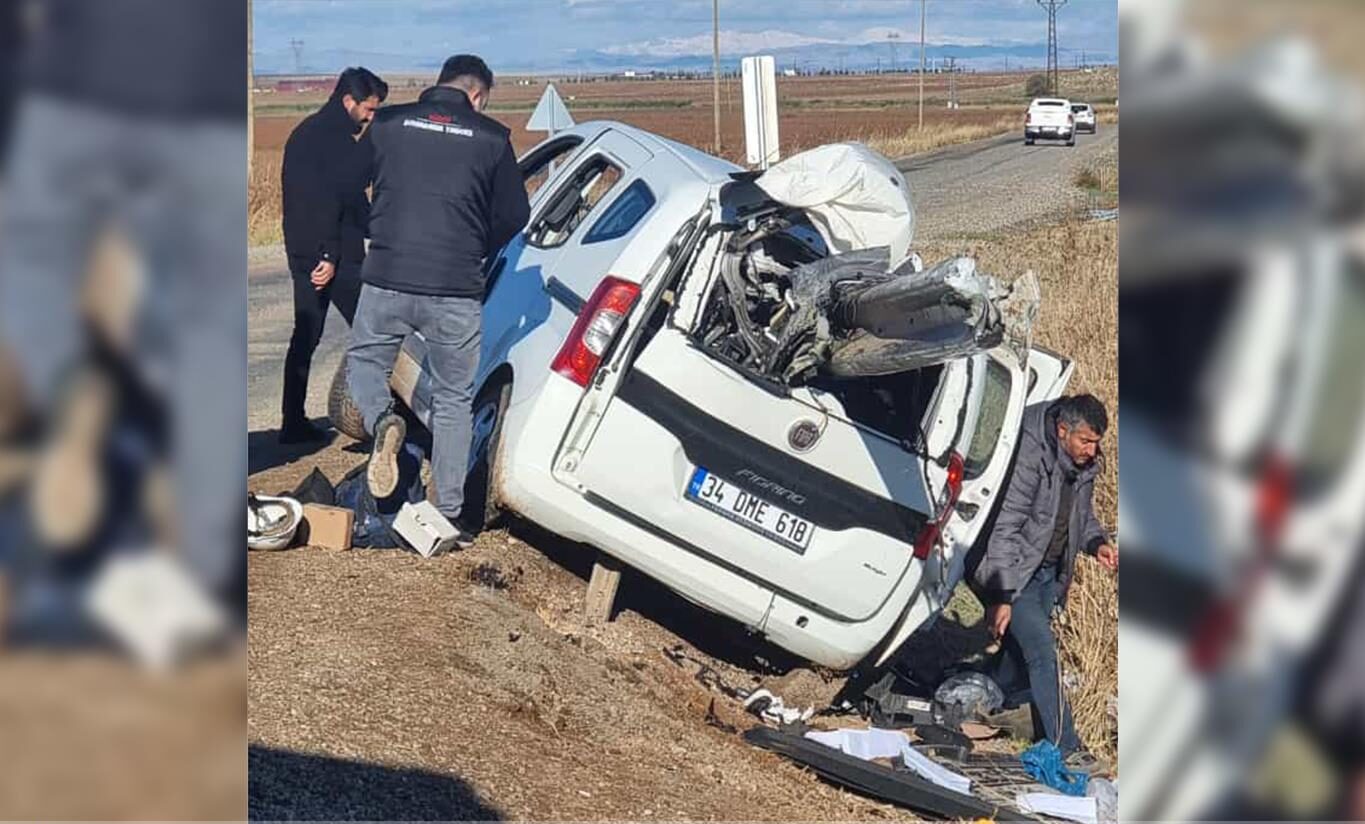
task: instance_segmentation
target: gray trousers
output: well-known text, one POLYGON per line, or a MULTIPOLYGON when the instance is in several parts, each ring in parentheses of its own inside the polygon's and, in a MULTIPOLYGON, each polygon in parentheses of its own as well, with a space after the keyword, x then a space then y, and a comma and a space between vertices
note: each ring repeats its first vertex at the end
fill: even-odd
POLYGON ((473 382, 480 357, 482 304, 477 299, 418 295, 402 293, 365 283, 362 287, 347 355, 348 389, 361 413, 366 430, 372 434, 379 420, 392 405, 389 378, 405 337, 419 332, 427 344, 428 360, 425 366, 432 378, 432 477, 438 510, 451 521, 460 516, 471 441, 473 382))
POLYGON ((27 395, 41 413, 53 409, 66 374, 86 355, 87 343, 78 302, 87 274, 88 253, 100 230, 112 227, 123 231, 137 249, 145 270, 144 296, 138 306, 130 364, 145 385, 168 402, 177 512, 184 537, 183 556, 203 584, 218 591, 240 577, 244 562, 242 512, 246 471, 246 244, 246 130, 241 125, 158 121, 37 96, 20 105, 0 198, 0 342, 15 355, 27 395))

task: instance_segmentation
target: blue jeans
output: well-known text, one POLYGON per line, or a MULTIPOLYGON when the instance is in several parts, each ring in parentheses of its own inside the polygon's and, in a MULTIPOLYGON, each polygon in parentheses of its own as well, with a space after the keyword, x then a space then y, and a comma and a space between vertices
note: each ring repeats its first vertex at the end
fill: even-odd
POLYGON ((1011 617, 995 672, 995 680, 1008 695, 1026 679, 1035 717, 1035 727, 1041 724, 1041 733, 1065 754, 1080 748, 1081 744, 1075 731, 1070 707, 1064 693, 1050 617, 1061 591, 1056 566, 1043 566, 1037 570, 1013 603, 1011 617))
POLYGON ((20 368, 26 394, 41 415, 57 409, 65 375, 85 360, 90 345, 79 307, 87 273, 87 254, 101 230, 118 227, 137 249, 145 274, 145 297, 138 303, 128 361, 139 383, 172 413, 163 430, 170 444, 179 534, 194 537, 182 544, 182 556, 202 585, 224 593, 245 579, 242 506, 248 463, 243 419, 246 408, 246 223, 243 169, 246 158, 245 128, 237 125, 163 121, 35 95, 20 105, 0 200, 0 348, 8 347, 20 368))
POLYGON ((422 365, 432 377, 432 482, 435 488, 437 509, 452 522, 460 515, 463 503, 463 488, 468 467, 472 425, 471 413, 473 386, 481 342, 481 302, 471 298, 428 296, 403 293, 366 284, 362 285, 347 356, 348 389, 360 412, 367 432, 372 434, 380 418, 392 407, 389 383, 392 368, 407 335, 420 332, 427 345, 427 362, 422 365))

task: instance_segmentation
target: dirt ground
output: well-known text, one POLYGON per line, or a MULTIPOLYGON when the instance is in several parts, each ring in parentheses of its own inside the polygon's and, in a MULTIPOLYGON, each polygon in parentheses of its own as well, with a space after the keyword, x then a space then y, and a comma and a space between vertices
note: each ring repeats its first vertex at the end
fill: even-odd
MULTIPOLYGON (((798 768, 706 723, 712 700, 719 721, 744 729, 753 723, 735 703, 695 680, 702 660, 729 686, 751 688, 792 664, 778 649, 746 639, 736 626, 688 604, 649 580, 628 574, 622 583, 615 622, 587 628, 580 619, 592 552, 521 523, 508 530, 485 533, 471 550, 429 560, 404 551, 299 549, 250 556, 249 703, 250 813, 253 818, 765 819, 833 820, 911 818, 905 811, 864 799, 814 780, 798 768), (663 652, 680 648, 690 660, 678 665, 663 652)), ((317 456, 264 471, 252 479, 252 488, 273 491, 296 484, 316 462, 333 478, 363 458, 334 445, 317 456)), ((804 670, 783 681, 794 696, 819 693, 820 676, 804 670)))

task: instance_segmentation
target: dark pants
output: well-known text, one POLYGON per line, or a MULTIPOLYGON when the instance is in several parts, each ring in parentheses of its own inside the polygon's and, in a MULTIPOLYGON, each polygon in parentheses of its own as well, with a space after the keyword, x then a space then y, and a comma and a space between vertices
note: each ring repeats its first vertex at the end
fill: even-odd
POLYGON ((1015 600, 995 672, 995 680, 1007 694, 1026 682, 1034 711, 1036 727, 1065 754, 1079 748, 1080 742, 1075 732, 1071 711, 1063 690, 1055 640, 1049 619, 1061 591, 1056 566, 1045 566, 1038 569, 1015 600))
POLYGON ((328 305, 335 305, 349 326, 353 323, 361 285, 360 278, 361 262, 344 261, 340 264, 332 281, 319 291, 311 282, 311 274, 317 263, 314 259, 291 256, 289 262, 293 287, 294 326, 285 361, 282 413, 284 427, 307 422, 305 407, 312 357, 323 334, 328 305))

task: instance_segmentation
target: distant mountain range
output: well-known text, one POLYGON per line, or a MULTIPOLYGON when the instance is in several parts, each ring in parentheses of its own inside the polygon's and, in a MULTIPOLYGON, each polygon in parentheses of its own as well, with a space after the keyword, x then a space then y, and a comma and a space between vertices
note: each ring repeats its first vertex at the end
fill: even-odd
MULTIPOLYGON (((647 72, 709 72, 712 64, 711 54, 679 53, 688 47, 685 41, 659 44, 657 50, 644 48, 601 50, 582 50, 521 60, 520 64, 493 66, 499 74, 537 74, 647 72)), ((363 65, 377 72, 394 74, 435 73, 446 55, 417 54, 407 55, 348 49, 305 50, 299 62, 292 51, 258 51, 254 57, 256 74, 332 74, 349 65, 363 65)), ((854 44, 837 42, 813 42, 752 51, 774 56, 779 71, 791 69, 809 73, 823 69, 860 71, 892 68, 892 51, 887 41, 854 44)), ((965 45, 931 44, 926 45, 926 67, 932 70, 951 57, 965 70, 988 71, 1046 66, 1046 45, 1042 43, 1000 45, 965 45)), ((895 68, 901 71, 919 67, 919 45, 901 40, 895 48, 895 68)), ((1059 49, 1059 62, 1063 68, 1073 67, 1082 56, 1081 50, 1059 49)), ((1118 57, 1111 53, 1085 51, 1084 60, 1091 64, 1115 63, 1118 57)), ((722 70, 736 71, 743 55, 722 53, 722 70)))

